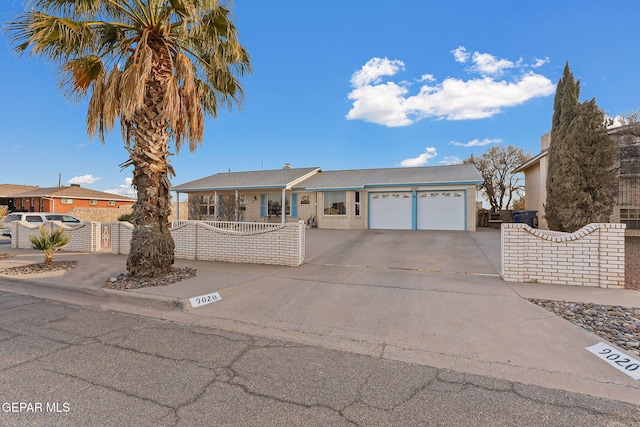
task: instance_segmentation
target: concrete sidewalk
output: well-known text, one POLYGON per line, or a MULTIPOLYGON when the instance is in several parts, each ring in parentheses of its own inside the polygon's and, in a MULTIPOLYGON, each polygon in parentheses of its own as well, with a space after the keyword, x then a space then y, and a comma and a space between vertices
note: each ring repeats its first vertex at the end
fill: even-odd
MULTIPOLYGON (((453 239, 455 251, 476 250, 473 254, 461 253, 459 257, 441 257, 439 268, 424 267, 410 240, 405 250, 386 240, 390 256, 383 258, 378 252, 388 235, 357 231, 307 230, 307 262, 299 268, 178 260, 176 265, 197 268, 197 276, 170 286, 126 291, 103 290, 101 285, 111 277, 124 272, 126 256, 108 254, 58 253, 56 260, 75 259, 79 265, 70 271, 23 276, 0 276, 0 290, 34 295, 84 304, 98 304, 105 308, 125 311, 232 331, 347 351, 385 359, 403 361, 603 397, 640 405, 640 382, 611 367, 584 348, 603 341, 598 337, 528 302, 526 297, 640 307, 640 292, 634 291, 506 283, 499 276, 500 250, 499 233, 494 230, 448 235, 433 233, 427 236, 434 239, 453 239), (189 298, 218 291, 223 300, 198 308, 190 307, 189 298)), ((14 258, 0 259, 0 269, 42 261, 40 253, 29 250, 15 250, 0 244, 0 253, 14 253, 14 258)), ((444 245, 433 244, 431 257, 441 255, 444 245)), ((417 233, 400 237, 413 240, 417 233)))

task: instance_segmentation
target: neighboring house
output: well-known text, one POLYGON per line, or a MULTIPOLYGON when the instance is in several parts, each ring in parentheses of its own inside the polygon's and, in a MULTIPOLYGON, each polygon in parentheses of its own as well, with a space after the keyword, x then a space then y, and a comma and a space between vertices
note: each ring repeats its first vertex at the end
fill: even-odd
MULTIPOLYGON (((618 172, 619 185, 618 198, 609 222, 626 224, 628 230, 639 230, 627 234, 640 234, 640 137, 630 135, 629 131, 634 124, 611 129, 608 134, 620 145, 620 156, 615 166, 618 172)), ((548 226, 545 216, 546 186, 548 163, 548 150, 551 142, 550 133, 547 133, 541 137, 541 152, 518 168, 514 169, 514 173, 525 173, 525 209, 538 211, 539 227, 547 230, 548 226)))
POLYGON ((41 212, 68 213, 74 209, 82 208, 87 209, 96 209, 100 208, 115 209, 131 206, 135 203, 135 200, 124 196, 82 188, 77 183, 70 186, 54 187, 47 188, 35 187, 28 190, 13 195, 15 206, 13 211, 41 212))
POLYGON ((23 192, 37 188, 38 187, 33 186, 10 184, 0 184, 0 206, 6 206, 9 212, 15 211, 15 195, 23 192))
POLYGON ((292 168, 288 165, 279 170, 221 173, 173 187, 178 196, 185 193, 189 195, 189 219, 222 219, 253 222, 258 221, 280 222, 301 220, 315 223, 319 228, 338 229, 476 230, 476 203, 477 187, 484 181, 473 164, 460 165, 405 168, 323 171, 319 167, 305 168, 292 168), (225 210, 225 206, 232 206, 233 215, 225 210))

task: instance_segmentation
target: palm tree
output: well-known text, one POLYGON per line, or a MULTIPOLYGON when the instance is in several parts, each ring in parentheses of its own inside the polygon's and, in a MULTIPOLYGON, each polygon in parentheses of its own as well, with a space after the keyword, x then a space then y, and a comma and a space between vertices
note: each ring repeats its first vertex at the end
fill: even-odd
POLYGON ((134 230, 127 265, 128 273, 135 277, 157 277, 171 272, 174 256, 174 242, 169 232, 170 196, 170 177, 175 174, 169 163, 170 141, 174 140, 176 153, 187 141, 191 152, 201 143, 204 129, 204 113, 216 116, 220 103, 230 108, 241 104, 244 94, 238 78, 251 71, 248 52, 239 42, 237 30, 231 18, 228 0, 33 0, 31 9, 6 24, 6 30, 15 50, 46 58, 61 65, 61 87, 70 98, 78 100, 88 97, 87 131, 90 136, 97 134, 103 144, 105 132, 111 131, 118 118, 129 159, 121 167, 133 166, 133 185, 137 192, 137 201, 133 209, 134 230))

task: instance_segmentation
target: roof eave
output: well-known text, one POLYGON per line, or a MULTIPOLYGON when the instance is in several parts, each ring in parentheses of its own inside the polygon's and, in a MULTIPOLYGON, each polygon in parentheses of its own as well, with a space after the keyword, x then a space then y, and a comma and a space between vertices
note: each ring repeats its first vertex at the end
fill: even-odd
POLYGON ((523 172, 531 167, 540 161, 540 159, 548 154, 548 150, 544 150, 526 162, 511 171, 514 173, 519 173, 523 172))

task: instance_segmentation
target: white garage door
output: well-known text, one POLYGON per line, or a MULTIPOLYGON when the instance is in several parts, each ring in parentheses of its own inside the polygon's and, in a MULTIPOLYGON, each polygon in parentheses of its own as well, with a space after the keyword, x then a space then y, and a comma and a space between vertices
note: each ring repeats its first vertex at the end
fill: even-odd
POLYGON ((466 220, 464 191, 428 191, 428 192, 418 192, 417 211, 417 228, 420 230, 465 230, 466 220))
POLYGON ((412 192, 381 192, 379 193, 370 193, 369 204, 369 228, 374 229, 412 229, 412 192))

